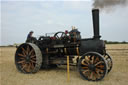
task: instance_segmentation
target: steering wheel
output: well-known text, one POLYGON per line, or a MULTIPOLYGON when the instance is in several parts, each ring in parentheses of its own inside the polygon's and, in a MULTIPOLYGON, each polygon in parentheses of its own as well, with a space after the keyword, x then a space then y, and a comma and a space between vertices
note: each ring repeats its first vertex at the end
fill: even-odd
POLYGON ((60 39, 60 40, 66 36, 67 35, 63 32, 57 32, 57 34, 56 32, 54 36, 56 39, 60 39))

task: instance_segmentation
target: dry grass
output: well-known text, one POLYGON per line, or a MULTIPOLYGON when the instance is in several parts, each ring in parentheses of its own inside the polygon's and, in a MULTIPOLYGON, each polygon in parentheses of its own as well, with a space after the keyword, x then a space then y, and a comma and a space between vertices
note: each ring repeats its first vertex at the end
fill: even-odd
MULTIPOLYGON (((2 85, 67 85, 65 84, 72 85, 128 85, 128 50, 127 52, 121 51, 111 51, 109 50, 108 51, 111 55, 113 59, 114 65, 112 71, 107 75, 106 76, 102 81, 96 82, 91 82, 82 79, 77 71, 76 67, 71 67, 70 70, 70 82, 68 83, 67 84, 66 67, 62 66, 58 68, 54 69, 44 70, 43 69, 38 72, 35 74, 23 74, 17 71, 17 70, 14 63, 14 55, 16 48, 12 47, 2 47, 0 48, 2 51, 1 50, 0 61, 0 78, 1 76, 0 83, 2 85)), ((128 45, 120 45, 116 44, 118 45, 107 45, 107 48, 110 49, 112 48, 115 49, 120 49, 120 48, 124 49, 128 49, 128 45)))

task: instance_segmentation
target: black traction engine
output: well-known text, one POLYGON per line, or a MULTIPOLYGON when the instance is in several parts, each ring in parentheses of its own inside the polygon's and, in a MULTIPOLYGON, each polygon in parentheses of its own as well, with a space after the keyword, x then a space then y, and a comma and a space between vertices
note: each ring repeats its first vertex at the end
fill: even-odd
POLYGON ((41 36, 37 39, 39 40, 32 40, 28 42, 24 43, 19 46, 18 47, 15 54, 15 63, 18 70, 19 71, 23 73, 29 74, 30 73, 35 73, 41 68, 46 68, 55 67, 59 65, 67 65, 67 56, 69 56, 69 64, 72 65, 76 65, 78 68, 78 70, 83 79, 85 79, 91 81, 97 81, 103 79, 107 73, 108 74, 111 71, 112 67, 112 58, 107 53, 105 48, 105 44, 103 40, 100 40, 99 29, 99 10, 97 9, 93 9, 92 12, 93 18, 93 22, 94 34, 93 38, 83 39, 81 39, 81 36, 79 31, 73 27, 72 26, 72 30, 68 32, 67 30, 64 32, 55 32, 53 36, 49 36, 47 33, 46 36, 41 36))

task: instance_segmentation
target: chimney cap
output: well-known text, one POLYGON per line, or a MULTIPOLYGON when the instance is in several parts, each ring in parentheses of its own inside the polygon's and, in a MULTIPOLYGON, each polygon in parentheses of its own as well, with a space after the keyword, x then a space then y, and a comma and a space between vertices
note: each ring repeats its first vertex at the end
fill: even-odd
POLYGON ((99 9, 95 8, 93 8, 92 11, 99 11, 99 9))

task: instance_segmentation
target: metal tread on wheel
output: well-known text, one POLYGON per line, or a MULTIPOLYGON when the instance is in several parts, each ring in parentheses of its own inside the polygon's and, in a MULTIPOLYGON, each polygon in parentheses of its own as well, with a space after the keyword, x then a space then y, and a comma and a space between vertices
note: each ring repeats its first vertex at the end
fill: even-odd
POLYGON ((103 79, 107 73, 108 72, 107 63, 104 58, 103 56, 102 58, 102 55, 96 52, 88 52, 83 55, 82 56, 79 61, 78 64, 78 70, 83 79, 91 81, 98 81, 103 79))
POLYGON ((22 44, 17 48, 15 56, 15 61, 16 67, 18 70, 19 71, 23 73, 30 74, 31 73, 35 73, 41 68, 42 62, 42 54, 40 50, 35 44, 29 43, 24 43, 22 44))
POLYGON ((112 69, 113 65, 112 58, 108 53, 105 53, 104 57, 107 63, 108 67, 108 74, 112 69))

